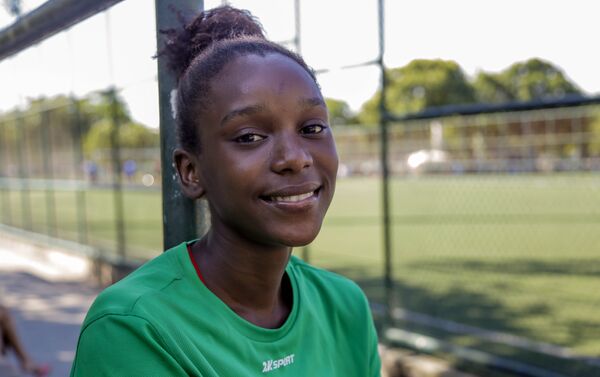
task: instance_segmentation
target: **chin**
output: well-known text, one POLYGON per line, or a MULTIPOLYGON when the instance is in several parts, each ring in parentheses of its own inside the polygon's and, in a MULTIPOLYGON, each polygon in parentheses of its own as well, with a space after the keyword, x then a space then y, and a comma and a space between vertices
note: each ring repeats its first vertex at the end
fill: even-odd
POLYGON ((286 246, 293 247, 300 247, 308 245, 316 238, 321 228, 321 224, 319 224, 318 227, 301 232, 294 232, 293 234, 289 234, 283 237, 284 242, 283 242, 286 246))
POLYGON ((317 237, 312 237, 311 239, 307 240, 300 240, 292 242, 290 242, 287 246, 295 248, 296 247, 303 247, 308 245, 317 237))

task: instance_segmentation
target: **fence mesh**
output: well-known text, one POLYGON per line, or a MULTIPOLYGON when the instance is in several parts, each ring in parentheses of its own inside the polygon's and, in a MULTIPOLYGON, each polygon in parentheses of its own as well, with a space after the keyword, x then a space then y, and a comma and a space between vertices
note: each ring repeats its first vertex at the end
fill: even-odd
MULTIPOLYGON (((393 124, 390 128, 391 203, 393 250, 393 272, 395 287, 393 318, 396 327, 422 336, 416 340, 403 332, 398 340, 408 344, 427 343, 428 336, 440 342, 446 350, 461 347, 487 352, 500 359, 505 368, 510 361, 527 373, 539 375, 553 371, 567 376, 600 374, 598 333, 600 323, 596 317, 600 296, 594 288, 600 266, 596 257, 600 243, 600 156, 598 148, 600 118, 598 105, 576 107, 469 116, 459 116, 393 124)), ((383 296, 380 204, 374 199, 380 195, 378 141, 378 130, 361 127, 336 128, 336 139, 342 166, 336 197, 323 231, 313 246, 313 261, 351 276, 360 283, 374 302, 387 302, 383 296)))
POLYGON ((14 90, 3 90, 0 114, 0 221, 5 228, 21 229, 61 240, 68 240, 91 246, 108 258, 145 259, 158 254, 162 248, 160 181, 160 158, 158 130, 147 127, 142 122, 155 126, 158 112, 156 73, 156 63, 151 57, 156 53, 154 8, 144 1, 131 0, 121 3, 2 61, 0 65, 0 80, 14 90), (133 14, 144 19, 133 28, 124 29, 123 19, 128 19, 133 14), (136 42, 135 54, 131 48, 131 40, 136 42), (133 119, 132 113, 142 116, 142 120, 133 119), (139 112, 140 108, 155 110, 139 112))

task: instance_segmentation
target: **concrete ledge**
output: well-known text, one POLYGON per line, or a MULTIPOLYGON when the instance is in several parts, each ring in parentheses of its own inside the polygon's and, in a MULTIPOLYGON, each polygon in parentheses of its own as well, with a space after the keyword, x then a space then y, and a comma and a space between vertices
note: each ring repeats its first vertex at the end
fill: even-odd
POLYGON ((449 363, 444 360, 402 349, 396 348, 389 348, 380 345, 380 355, 382 363, 382 377, 477 377, 477 376, 459 371, 453 368, 449 363))
POLYGON ((114 283, 127 275, 141 265, 143 261, 130 261, 103 253, 98 250, 86 245, 82 245, 74 242, 57 239, 43 235, 5 226, 0 224, 0 269, 9 267, 13 268, 17 267, 22 270, 28 272, 48 281, 76 281, 87 282, 104 287, 114 283))

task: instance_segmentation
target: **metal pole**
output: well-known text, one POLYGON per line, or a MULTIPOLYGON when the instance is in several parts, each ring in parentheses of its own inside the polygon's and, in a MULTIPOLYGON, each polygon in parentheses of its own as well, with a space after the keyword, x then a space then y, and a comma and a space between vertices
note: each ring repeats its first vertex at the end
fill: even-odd
POLYGON ((21 210, 22 227, 28 230, 32 230, 32 222, 30 196, 29 181, 27 175, 27 154, 26 141, 24 135, 25 121, 24 123, 23 114, 19 112, 16 122, 17 143, 18 147, 18 165, 20 182, 21 210))
POLYGON ((0 167, 2 167, 2 173, 0 176, 2 179, 0 186, 0 193, 2 193, 2 217, 1 221, 5 224, 10 224, 11 222, 10 191, 8 166, 9 166, 9 159, 4 160, 4 153, 7 157, 9 156, 8 145, 9 141, 7 136, 8 132, 8 122, 4 122, 0 124, 0 130, 4 135, 0 139, 0 167))
MULTIPOLYGON (((295 52, 300 55, 301 53, 301 33, 300 10, 300 0, 294 0, 294 14, 295 30, 295 34, 293 40, 294 44, 295 52)), ((302 258, 305 262, 309 262, 310 258, 310 245, 307 245, 302 248, 302 258)))
POLYGON ((378 0, 378 23, 379 45, 379 55, 377 60, 381 73, 381 86, 379 106, 379 118, 381 153, 382 185, 383 242, 384 250, 384 284, 386 303, 387 308, 386 315, 386 321, 390 322, 393 299, 393 288, 392 269, 391 246, 390 204, 389 195, 389 176, 388 153, 388 124, 386 102, 386 97, 387 79, 384 61, 385 38, 384 21, 384 0, 378 0))
MULTIPOLYGON (((176 88, 176 78, 167 66, 165 60, 158 58, 158 75, 161 147, 162 188, 163 208, 163 227, 164 237, 163 244, 165 250, 177 244, 197 237, 199 233, 195 214, 196 206, 194 202, 184 196, 180 189, 176 172, 173 162, 173 152, 177 144, 175 129, 175 122, 173 118, 170 103, 171 92, 176 88)), ((202 10, 204 5, 202 0, 155 0, 156 16, 157 46, 164 46, 164 35, 159 32, 166 29, 182 27, 174 9, 180 10, 184 14, 194 14, 202 10)))
POLYGON ((294 12, 295 28, 294 43, 296 51, 297 54, 301 54, 301 27, 300 0, 294 0, 294 12))
POLYGON ((123 0, 48 0, 37 8, 17 19, 12 25, 0 30, 0 61, 61 31, 106 9, 123 0))

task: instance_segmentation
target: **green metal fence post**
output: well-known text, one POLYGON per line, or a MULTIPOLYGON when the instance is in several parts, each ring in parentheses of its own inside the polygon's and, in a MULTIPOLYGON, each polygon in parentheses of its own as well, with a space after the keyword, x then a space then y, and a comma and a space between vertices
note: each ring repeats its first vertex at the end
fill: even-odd
MULTIPOLYGON (((293 40, 295 49, 297 54, 301 55, 301 29, 300 0, 294 0, 294 16, 295 34, 293 40)), ((310 245, 307 245, 302 248, 302 259, 306 262, 310 262, 310 254, 311 252, 310 245)))
POLYGON ((19 113, 16 122, 17 145, 19 145, 18 149, 18 166, 20 183, 21 209, 21 226, 25 229, 32 230, 32 222, 30 197, 29 180, 27 174, 27 147, 25 143, 24 130, 25 124, 22 113, 19 113))
MULTIPOLYGON (((176 79, 168 68, 164 59, 158 58, 158 72, 161 148, 162 185, 164 246, 165 250, 185 240, 189 240, 198 236, 198 229, 195 203, 183 195, 180 189, 176 172, 173 163, 173 152, 177 143, 175 131, 175 121, 172 114, 170 102, 171 92, 176 88, 176 79)), ((181 27, 177 14, 174 10, 179 10, 184 14, 195 13, 203 9, 203 0, 155 0, 157 43, 158 48, 164 44, 164 37, 160 31, 165 29, 181 27)))
POLYGON ((1 221, 7 225, 11 223, 10 191, 8 168, 8 159, 4 160, 4 156, 8 156, 8 146, 9 142, 7 137, 8 131, 8 127, 7 123, 0 123, 0 144, 0 167, 2 170, 0 177, 2 181, 0 185, 0 194, 2 197, 2 216, 1 221))
POLYGON ((7 27, 0 30, 0 60, 10 56, 51 36, 108 8, 123 0, 48 0, 43 2, 40 6, 18 18, 14 23, 7 27))
POLYGON ((386 323, 390 322, 393 303, 393 285, 392 272, 391 243, 390 209, 389 190, 389 176, 388 153, 388 117, 386 105, 386 99, 387 79, 384 61, 385 41, 384 4, 384 0, 378 0, 378 24, 379 46, 379 55, 377 60, 381 73, 381 86, 379 106, 379 120, 381 150, 382 192, 382 210, 384 258, 384 278, 385 296, 387 308, 386 313, 386 323))

